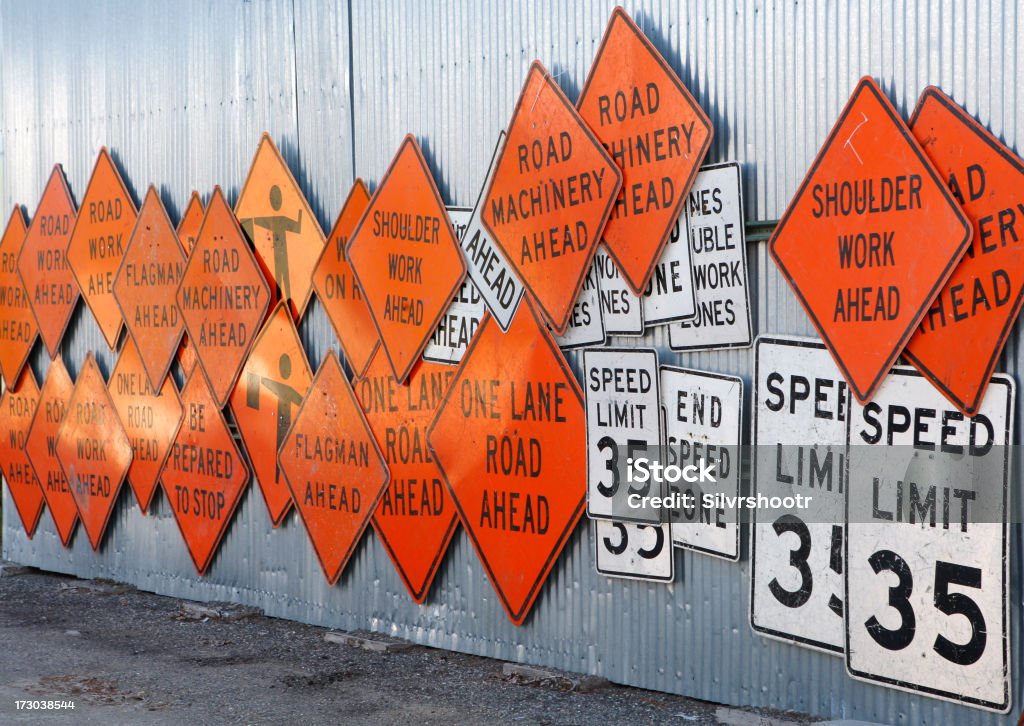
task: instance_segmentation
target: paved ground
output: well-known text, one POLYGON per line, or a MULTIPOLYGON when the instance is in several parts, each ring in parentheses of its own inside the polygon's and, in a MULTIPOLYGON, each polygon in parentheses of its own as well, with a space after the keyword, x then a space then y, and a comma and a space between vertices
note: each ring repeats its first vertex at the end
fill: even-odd
POLYGON ((805 722, 800 716, 748 712, 637 689, 609 686, 581 694, 579 677, 571 675, 543 681, 502 675, 502 662, 419 647, 395 653, 377 653, 324 641, 325 630, 232 610, 213 617, 182 601, 141 592, 127 587, 32 572, 0 578, 0 723, 137 724, 262 724, 266 723, 353 724, 441 724, 463 726, 474 724, 731 724, 745 726, 805 722), (72 701, 74 711, 18 711, 17 700, 72 701))

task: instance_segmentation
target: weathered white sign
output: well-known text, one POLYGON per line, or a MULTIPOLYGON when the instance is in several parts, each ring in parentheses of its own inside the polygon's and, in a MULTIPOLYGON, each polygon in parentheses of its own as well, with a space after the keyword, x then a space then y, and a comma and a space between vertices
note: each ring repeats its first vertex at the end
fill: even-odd
POLYGON ((595 541, 597 571, 605 576, 668 582, 674 580, 674 559, 670 524, 652 525, 627 523, 601 520, 595 520, 593 524, 595 541))
POLYGON ((915 369, 900 367, 892 371, 867 405, 852 405, 849 424, 846 534, 847 666, 853 677, 1000 712, 1009 711, 1011 695, 1009 640, 1009 546, 1007 512, 1009 493, 1009 447, 1012 441, 1014 383, 1008 376, 994 375, 975 417, 967 418, 915 369))
POLYGON ((685 207, 688 235, 692 258, 696 313, 693 318, 669 326, 670 348, 682 351, 701 349, 748 347, 752 343, 743 205, 742 199, 740 165, 737 161, 702 167, 689 193, 685 207))
POLYGON ((506 131, 501 131, 485 180, 465 232, 460 238, 460 243, 466 259, 468 278, 473 281, 482 296, 487 307, 503 331, 507 331, 524 293, 523 284, 483 225, 481 219, 484 192, 489 188, 495 168, 495 161, 505 141, 506 131))
POLYGON ((675 224, 642 298, 644 322, 647 327, 693 318, 696 312, 691 253, 685 229, 685 212, 675 224))
POLYGON ((597 251, 594 264, 597 270, 601 304, 601 312, 607 335, 637 336, 644 333, 643 307, 640 298, 632 292, 611 256, 602 245, 597 251))
POLYGON ((600 348, 583 351, 584 384, 587 411, 588 482, 588 516, 646 523, 661 523, 662 509, 643 497, 662 497, 664 487, 648 472, 643 480, 633 472, 630 464, 639 459, 656 460, 663 441, 659 391, 658 360, 656 350, 633 348, 600 348))
POLYGON ((714 482, 667 481, 668 492, 679 494, 682 503, 670 511, 674 545, 737 561, 740 553, 738 508, 732 503, 740 494, 740 469, 741 419, 743 390, 742 379, 733 376, 666 366, 660 366, 661 392, 665 417, 666 448, 663 463, 680 467, 710 463, 714 465, 714 482))
POLYGON ((843 614, 842 545, 846 424, 851 399, 847 385, 824 345, 813 339, 761 336, 756 340, 752 440, 755 447, 752 495, 794 499, 797 494, 811 498, 806 507, 754 508, 751 565, 751 625, 761 634, 837 654, 844 650, 843 614))
MULTIPOLYGON (((467 275, 448 309, 442 317, 430 340, 424 350, 423 357, 427 361, 446 364, 456 364, 460 362, 469 342, 481 321, 485 310, 483 299, 472 280, 467 275)), ((446 210, 457 237, 461 240, 467 229, 473 210, 465 207, 447 207, 446 210)))
POLYGON ((569 349, 601 344, 605 343, 605 328, 601 310, 600 291, 596 267, 592 265, 584 281, 579 295, 568 320, 568 326, 564 335, 556 335, 555 340, 560 348, 569 349))

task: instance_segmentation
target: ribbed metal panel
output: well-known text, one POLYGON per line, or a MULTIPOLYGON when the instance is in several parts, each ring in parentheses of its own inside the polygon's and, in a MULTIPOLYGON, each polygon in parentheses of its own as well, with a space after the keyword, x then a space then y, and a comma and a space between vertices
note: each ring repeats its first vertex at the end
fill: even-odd
MULTIPOLYGON (((103 0, 89 4, 50 1, 0 4, 0 203, 23 203, 31 216, 52 163, 63 162, 73 192, 80 199, 100 145, 109 146, 137 200, 153 182, 176 219, 193 188, 207 196, 216 183, 235 201, 261 132, 271 132, 327 232, 356 174, 377 183, 406 132, 419 139, 446 203, 474 203, 498 132, 507 122, 529 64, 538 57, 573 100, 581 87, 613 3, 557 0, 487 3, 468 0, 339 3, 322 0, 163 3, 103 0)), ((826 716, 906 723, 1012 723, 1005 718, 851 681, 839 659, 754 636, 748 625, 749 562, 735 564, 679 550, 676 582, 668 586, 607 579, 594 573, 590 526, 582 525, 572 537, 524 628, 511 627, 464 533, 457 533, 426 606, 412 604, 378 540, 369 533, 338 586, 327 588, 302 526, 293 515, 280 530, 271 530, 260 495, 250 486, 208 577, 197 579, 164 499, 144 518, 127 493, 120 500, 102 552, 95 556, 80 533, 65 552, 46 513, 34 541, 27 541, 4 493, 4 557, 53 570, 113 578, 168 595, 249 602, 275 615, 333 627, 373 629, 427 645, 605 675, 613 680, 727 703, 793 709, 826 716)), ((836 3, 651 0, 626 7, 709 112, 717 134, 708 161, 742 160, 748 220, 778 219, 860 75, 873 74, 906 116, 926 84, 940 85, 1014 149, 1024 152, 1024 44, 1020 40, 1024 10, 1015 2, 836 3)), ((811 325, 760 244, 748 250, 756 331, 811 334, 811 325)), ((655 345, 663 362, 737 374, 750 383, 750 349, 677 355, 668 350, 667 331, 657 328, 644 339, 620 338, 615 345, 655 345)), ((75 376, 87 350, 98 350, 105 374, 113 361, 89 312, 80 307, 63 349, 75 376)), ((1021 709, 1021 536, 1017 525, 1013 542, 1014 710, 1021 709)), ((316 303, 300 328, 314 366, 336 340, 316 303)), ((1008 344, 1002 368, 1017 376, 1024 364, 1018 332, 1008 344)), ((47 362, 38 354, 33 364, 41 374, 47 362)))

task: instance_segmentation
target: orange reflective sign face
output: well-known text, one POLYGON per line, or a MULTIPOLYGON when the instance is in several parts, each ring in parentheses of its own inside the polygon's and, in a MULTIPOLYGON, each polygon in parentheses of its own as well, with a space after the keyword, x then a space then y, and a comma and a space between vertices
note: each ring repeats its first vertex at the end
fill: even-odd
POLYGON ((642 295, 683 208, 685 199, 712 139, 712 127, 707 115, 633 20, 620 6, 613 13, 577 105, 580 114, 623 171, 623 182, 602 238, 628 284, 637 295, 642 295))
POLYGON ((78 520, 78 510, 64 473, 56 454, 57 435, 73 391, 74 386, 61 358, 59 357, 51 362, 40 394, 39 405, 28 432, 26 443, 26 452, 35 472, 60 539, 65 547, 69 546, 78 520))
POLYGON ((860 402, 868 401, 883 379, 971 242, 971 226, 943 181, 892 105, 871 78, 863 78, 859 84, 769 241, 771 255, 792 287, 860 402))
POLYGON ((128 339, 124 344, 119 358, 111 375, 108 387, 112 401, 130 443, 133 455, 127 476, 130 486, 143 513, 148 513, 158 487, 160 473, 181 418, 182 408, 173 379, 166 376, 158 390, 152 386, 144 368, 141 356, 134 342, 128 339))
POLYGON ((277 455, 294 417, 309 389, 313 375, 287 305, 283 300, 277 305, 258 336, 231 396, 231 408, 273 526, 278 527, 292 506, 292 496, 279 470, 277 455))
POLYGON ((280 451, 279 458, 281 468, 328 582, 332 585, 336 583, 370 520, 389 478, 387 466, 363 415, 362 411, 334 353, 330 351, 323 361, 280 451))
POLYGON ((508 128, 507 140, 498 157, 491 186, 484 195, 482 221, 516 271, 550 325, 559 335, 564 332, 622 183, 622 172, 541 64, 535 61, 531 66, 508 128))
POLYGON ((292 315, 297 320, 302 316, 311 294, 311 281, 314 269, 325 244, 325 237, 313 213, 284 160, 268 134, 264 133, 262 137, 235 209, 235 214, 280 291, 282 299, 289 302, 292 315))
MULTIPOLYGON (((186 257, 190 256, 196 242, 205 214, 203 203, 197 192, 193 191, 177 229, 178 239, 184 250, 186 257)), ((186 377, 190 375, 198 361, 194 349, 188 338, 187 334, 183 333, 182 340, 176 357, 186 377)))
POLYGON ((313 276, 313 286, 339 340, 346 360, 356 376, 365 370, 379 343, 379 337, 365 298, 356 280, 346 255, 346 247, 350 236, 369 204, 370 195, 362 179, 357 179, 350 192, 330 234, 313 276))
POLYGON ((582 391, 558 348, 528 301, 523 301, 506 335, 488 314, 469 347, 428 434, 430 446, 444 474, 462 520, 511 621, 520 626, 524 622, 544 582, 584 509, 586 489, 586 422, 582 391))
POLYGON ((966 415, 975 414, 1024 300, 1024 163, 940 90, 931 87, 923 93, 911 121, 911 129, 973 224, 973 243, 929 309, 904 352, 908 360, 966 415))
POLYGON ((374 436, 386 459, 390 473, 390 481, 373 516, 373 525, 414 602, 423 603, 458 524, 457 514, 443 480, 443 475, 427 445, 427 431, 455 373, 455 368, 448 365, 424 362, 415 367, 405 386, 397 382, 383 353, 378 351, 365 374, 354 384, 374 436))
POLYGON ((352 269, 365 296, 381 341, 397 379, 404 382, 433 333, 466 274, 465 261, 441 199, 417 142, 411 135, 406 137, 348 243, 347 253, 352 269))
POLYGON ((40 484, 26 453, 27 435, 39 402, 39 389, 31 369, 26 367, 15 387, 8 387, 0 399, 0 465, 7 487, 26 533, 29 538, 33 537, 43 510, 44 498, 40 484))
POLYGON ((56 357, 60 342, 79 297, 79 288, 67 260, 66 254, 76 214, 73 200, 60 166, 56 164, 50 176, 24 241, 18 263, 18 268, 41 336, 51 359, 56 357))
POLYGON ((179 241, 188 257, 194 248, 205 216, 205 209, 201 198, 197 192, 193 191, 176 230, 179 241))
POLYGON ((198 575, 206 573, 236 509, 249 478, 249 470, 234 442, 218 403, 214 399, 206 381, 199 371, 193 371, 181 392, 183 414, 161 476, 162 485, 198 575))
POLYGON ((113 293, 114 281, 134 226, 137 214, 135 206, 106 148, 102 148, 89 181, 67 250, 68 262, 78 282, 80 289, 102 332, 109 348, 114 349, 122 323, 122 316, 113 293))
POLYGON ((15 205, 0 243, 0 372, 9 386, 18 381, 38 334, 38 328, 32 313, 27 292, 18 273, 17 263, 27 231, 26 220, 20 207, 15 205))
POLYGON ((81 370, 57 436, 57 457, 61 464, 85 530, 93 550, 98 550, 132 458, 132 448, 108 393, 105 382, 91 352, 81 370))
POLYGON ((222 407, 226 402, 268 309, 270 289, 219 187, 214 190, 195 248, 189 258, 177 295, 177 299, 191 343, 217 403, 222 407))
POLYGON ((160 389, 176 354, 183 330, 183 323, 175 298, 187 260, 155 187, 150 186, 125 251, 114 285, 114 294, 131 337, 137 347, 150 384, 156 390, 160 389))

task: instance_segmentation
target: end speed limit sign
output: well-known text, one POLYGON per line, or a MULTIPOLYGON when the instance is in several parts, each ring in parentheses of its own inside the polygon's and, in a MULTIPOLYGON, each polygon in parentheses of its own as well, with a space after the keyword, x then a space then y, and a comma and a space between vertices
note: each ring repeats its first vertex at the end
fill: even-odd
POLYGON ((870 402, 851 407, 847 451, 847 520, 845 532, 847 612, 846 631, 847 668, 855 678, 1005 713, 1010 707, 1008 532, 1007 520, 1009 449, 1012 438, 1014 382, 1006 376, 993 376, 975 418, 966 417, 919 373, 911 368, 897 368, 888 376, 870 402))

